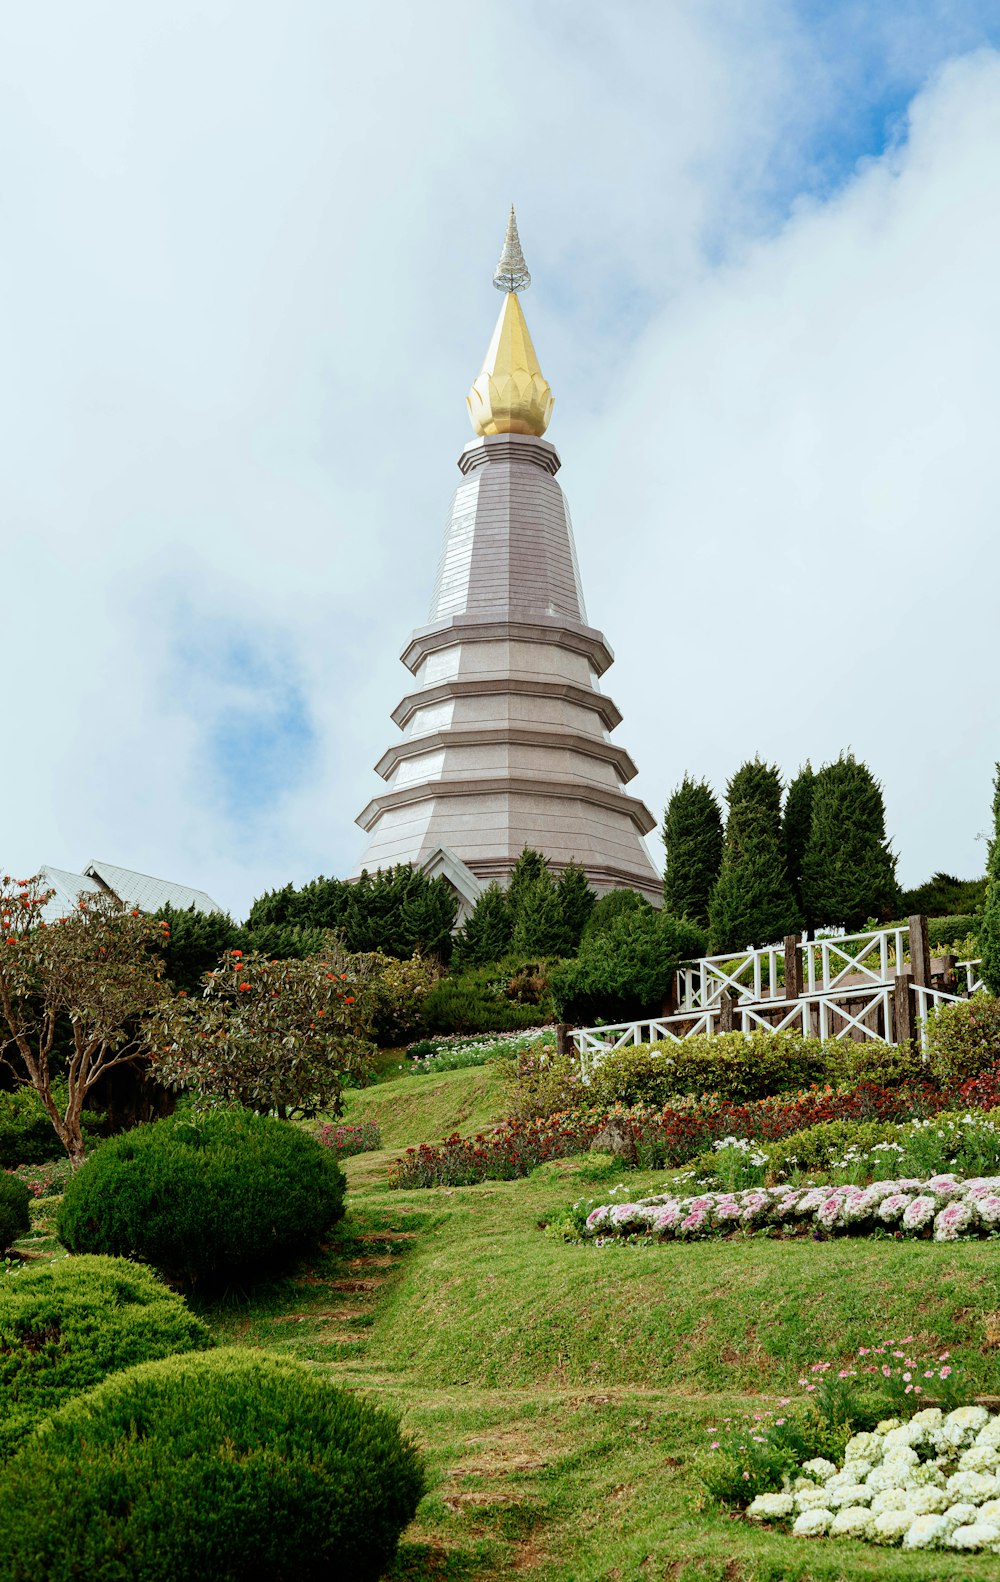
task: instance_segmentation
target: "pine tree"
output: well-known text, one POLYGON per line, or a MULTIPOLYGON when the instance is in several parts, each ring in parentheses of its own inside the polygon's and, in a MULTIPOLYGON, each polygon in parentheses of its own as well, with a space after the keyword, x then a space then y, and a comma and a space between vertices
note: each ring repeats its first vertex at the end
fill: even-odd
POLYGON ((849 933, 860 930, 870 918, 886 921, 895 915, 901 898, 895 872, 896 860, 886 840, 883 792, 866 765, 847 753, 821 769, 815 778, 810 833, 802 863, 803 908, 820 925, 845 927, 849 933))
POLYGON ((758 760, 741 767, 727 785, 728 814, 720 873, 709 903, 709 948, 714 955, 775 943, 802 927, 802 918, 789 882, 780 826, 781 779, 779 770, 758 760))
POLYGON ((811 827, 813 797, 816 778, 808 760, 790 784, 786 795, 782 824, 782 835, 788 874, 794 896, 804 917, 806 927, 811 933, 815 925, 803 903, 802 882, 802 865, 811 827))
POLYGON ((993 814, 994 825, 988 851, 986 898, 979 933, 979 943, 982 960, 981 974, 986 987, 995 995, 1000 994, 1000 763, 997 763, 994 787, 993 814))
POLYGON ((453 932, 458 910, 458 896, 443 874, 432 880, 415 869, 418 882, 411 884, 402 904, 400 916, 400 937, 407 954, 419 953, 425 956, 433 956, 443 962, 448 962, 452 952, 453 932))
POLYGON ((723 842, 723 822, 718 802, 706 782, 696 782, 686 774, 680 786, 673 792, 665 811, 662 834, 666 850, 666 861, 663 884, 664 910, 669 914, 703 924, 707 923, 709 898, 720 871, 723 842))
POLYGON ((455 939, 454 956, 455 965, 461 968, 491 964, 500 960, 510 952, 513 926, 506 894, 495 881, 481 893, 472 912, 455 939))
POLYGON ((560 875, 556 887, 570 951, 575 951, 579 944, 585 927, 591 916, 597 899, 595 892, 589 886, 584 869, 575 862, 569 862, 560 875))
POLYGON ((544 875, 522 885, 519 890, 517 911, 513 926, 512 953, 519 956, 548 958, 569 956, 572 950, 569 932, 560 902, 559 891, 547 870, 544 875))
POLYGON ((516 861, 507 888, 507 899, 512 919, 515 924, 520 906, 522 893, 527 886, 541 878, 548 878, 551 882, 551 876, 545 856, 538 851, 525 846, 516 861))

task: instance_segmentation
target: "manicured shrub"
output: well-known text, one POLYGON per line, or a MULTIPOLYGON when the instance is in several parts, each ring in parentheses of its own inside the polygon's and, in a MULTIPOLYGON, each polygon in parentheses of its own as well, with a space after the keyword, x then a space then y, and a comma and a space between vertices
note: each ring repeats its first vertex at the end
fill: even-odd
POLYGON ((423 1003, 424 1025, 429 1034, 467 1034, 528 1029, 554 1020, 553 1006, 546 988, 537 1004, 521 1003, 512 998, 510 991, 523 963, 511 959, 502 962, 472 969, 440 980, 428 994, 423 1003))
POLYGON ((142 1258, 182 1285, 252 1278, 312 1249, 326 1230, 342 1217, 345 1179, 331 1152, 296 1126, 246 1111, 218 1110, 203 1116, 172 1116, 106 1141, 69 1183, 56 1218, 59 1236, 71 1250, 142 1258))
POLYGON ((0 1281, 0 1386, 6 1407, 0 1419, 0 1458, 7 1458, 34 1427, 71 1397, 100 1383, 108 1374, 144 1361, 210 1347, 213 1343, 207 1327, 188 1310, 182 1298, 163 1285, 153 1272, 121 1258, 78 1257, 27 1267, 0 1281))
POLYGON ((561 1020, 590 1025, 598 1019, 612 1023, 659 1014, 679 963, 703 952, 704 934, 696 924, 648 909, 631 910, 618 917, 603 934, 585 933, 576 960, 560 963, 552 972, 552 994, 561 1020))
POLYGON ((710 1037, 692 1037, 680 1043, 669 1042, 626 1048, 604 1059, 593 1075, 590 1086, 595 1103, 664 1105, 677 1094, 713 1094, 740 1102, 809 1086, 826 1076, 827 1048, 819 1040, 805 1039, 798 1034, 757 1032, 747 1037, 738 1032, 710 1037))
POLYGON ((611 891, 603 895, 598 899, 584 928, 582 938, 589 939, 596 935, 606 933, 622 914, 638 911, 652 911, 651 904, 644 895, 634 890, 625 888, 611 891))
POLYGON ((893 1122, 838 1120, 818 1124, 790 1134, 779 1141, 760 1145, 768 1160, 768 1174, 782 1180, 796 1171, 803 1173, 827 1171, 831 1166, 841 1163, 852 1152, 864 1153, 879 1143, 895 1140, 899 1127, 893 1122))
POLYGON ((30 1213, 29 1206, 34 1196, 30 1187, 11 1173, 0 1174, 0 1252, 6 1252, 12 1244, 30 1229, 30 1213))
POLYGON ((1000 999, 982 991, 969 1000, 943 1004, 930 1013, 927 1023, 927 1048, 929 1069, 937 1081, 949 1086, 977 1076, 993 1067, 1000 1059, 1000 999))
POLYGON ((678 917, 684 917, 707 927, 709 897, 718 876, 722 856, 723 836, 722 816, 717 800, 707 783, 694 781, 689 775, 685 775, 680 786, 673 792, 665 810, 662 834, 665 847, 665 865, 663 887, 664 911, 678 917))
POLYGON ((10 1582, 45 1578, 45 1582, 136 1582, 319 1582, 337 1578, 374 1582, 392 1560, 400 1534, 413 1516, 426 1485, 418 1452, 391 1415, 352 1392, 338 1389, 301 1363, 236 1348, 142 1364, 115 1375, 61 1409, 45 1432, 30 1439, 0 1474, 0 1580, 10 1582))

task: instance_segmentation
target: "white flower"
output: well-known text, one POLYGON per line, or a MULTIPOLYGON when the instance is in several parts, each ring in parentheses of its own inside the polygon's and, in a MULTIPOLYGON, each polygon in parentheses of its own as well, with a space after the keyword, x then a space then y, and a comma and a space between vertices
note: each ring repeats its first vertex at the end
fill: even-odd
POLYGON ((897 1543, 902 1539, 912 1525, 913 1517, 910 1511, 898 1509, 885 1510, 873 1517, 870 1536, 877 1542, 885 1544, 897 1543))
POLYGON ((974 1209, 969 1203, 962 1200, 955 1200, 937 1213, 934 1224, 934 1239, 939 1242, 954 1240, 974 1223, 974 1209))
POLYGON ((747 1515, 752 1518, 764 1520, 780 1519, 791 1515, 794 1509, 794 1500, 792 1495, 784 1493, 763 1493, 756 1496, 747 1509, 747 1515))
POLYGON ((847 1506, 836 1513, 830 1526, 830 1536, 846 1536, 867 1538, 872 1530, 873 1523, 870 1511, 865 1506, 847 1506))
POLYGON ((873 1490, 862 1483, 852 1482, 834 1489, 828 1482, 826 1489, 827 1500, 829 1507, 836 1510, 846 1507, 854 1507, 868 1504, 873 1496, 873 1490))
POLYGON ((837 1473, 837 1469, 834 1463, 824 1458, 818 1457, 803 1463, 801 1470, 818 1481, 825 1481, 837 1473))
POLYGON ((943 1512, 944 1519, 952 1530, 977 1520, 979 1516, 979 1510, 976 1504, 972 1502, 966 1501, 953 1504, 943 1512))
POLYGON ((920 1549, 940 1547, 949 1531, 948 1525, 941 1515, 926 1514, 918 1516, 911 1524, 904 1536, 902 1545, 904 1549, 920 1549))
POLYGON ((980 1520, 1000 1524, 1000 1499, 995 1499, 984 1502, 980 1508, 978 1514, 980 1520))
POLYGON ((940 1408, 934 1407, 924 1409, 914 1415, 910 1421, 912 1425, 918 1425, 928 1434, 942 1425, 944 1414, 940 1408))
POLYGON ((1000 1447, 988 1443, 982 1444, 977 1441, 961 1455, 958 1466, 960 1471, 976 1471, 986 1473, 994 1472, 1000 1463, 1000 1447))
POLYGON ((932 1220, 940 1205, 938 1198, 931 1194, 925 1194, 914 1197, 904 1211, 902 1217, 902 1227, 907 1230, 916 1230, 922 1228, 932 1220))
POLYGON ((883 1458, 882 1467, 887 1470, 896 1470, 905 1471, 909 1468, 917 1465, 919 1461, 918 1453, 909 1445, 897 1445, 888 1449, 883 1458))
POLYGON ((895 1428, 901 1426, 901 1420, 897 1418, 891 1418, 879 1421, 873 1431, 876 1435, 885 1436, 895 1428))
POLYGON ((876 1467, 867 1476, 865 1480, 867 1487, 875 1493, 881 1492, 893 1488, 902 1488, 909 1468, 903 1467, 894 1468, 883 1464, 876 1467))
POLYGON ((886 1454, 902 1448, 909 1448, 915 1445, 924 1443, 927 1437, 927 1426, 913 1420, 892 1430, 884 1436, 883 1445, 886 1454))
POLYGON ((959 1471, 947 1480, 946 1489, 953 1498, 969 1500, 979 1504, 986 1500, 1000 1497, 1000 1479, 990 1474, 973 1471, 959 1471))
POLYGON ((980 1221, 986 1228, 993 1228, 1000 1223, 1000 1196, 994 1193, 975 1199, 975 1210, 980 1221))
POLYGON ((829 1509, 816 1508, 803 1511, 797 1518, 792 1527, 792 1533, 799 1536, 822 1536, 827 1532, 833 1520, 833 1514, 829 1509))
POLYGON ((813 1510, 825 1509, 827 1505, 827 1493, 822 1489, 812 1484, 811 1488, 796 1491, 794 1495, 795 1507, 799 1512, 813 1510))
POLYGON ((968 1406, 952 1411, 945 1419, 941 1427, 932 1436, 935 1447, 942 1450, 967 1447, 980 1430, 989 1421, 989 1414, 986 1409, 978 1406, 968 1406))
POLYGON ((975 1442, 977 1446, 985 1445, 1000 1446, 1000 1415, 990 1417, 988 1422, 980 1429, 976 1436, 975 1442))
POLYGON ((870 1460, 879 1452, 882 1442, 881 1437, 870 1433, 863 1432, 855 1435, 847 1442, 844 1453, 844 1464, 845 1468, 854 1461, 863 1460, 870 1460))
POLYGON ((948 1508, 951 1496, 943 1490, 932 1486, 906 1489, 906 1507, 913 1517, 943 1513, 948 1508))
POLYGON ((858 1482, 852 1470, 845 1469, 837 1472, 826 1479, 826 1488, 828 1492, 834 1492, 858 1482))
POLYGON ((975 1522, 956 1528, 946 1541, 946 1547, 962 1550, 977 1550, 1000 1541, 1000 1526, 985 1522, 975 1522))
MULTIPOLYGON (((890 1512, 909 1511, 907 1491, 896 1486, 875 1492, 871 1501, 871 1509, 874 1516, 890 1512)), ((912 1520, 912 1512, 910 1512, 907 1520, 912 1520)))

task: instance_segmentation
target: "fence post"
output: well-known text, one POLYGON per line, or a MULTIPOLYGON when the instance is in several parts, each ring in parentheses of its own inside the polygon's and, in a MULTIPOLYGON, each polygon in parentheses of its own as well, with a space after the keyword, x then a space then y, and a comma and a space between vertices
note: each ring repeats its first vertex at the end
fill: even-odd
MULTIPOLYGON (((913 915, 908 918, 912 981, 916 986, 931 987, 931 962, 929 944, 928 921, 925 915, 913 915)), ((897 972, 902 964, 897 961, 897 972)))
POLYGON ((557 1056, 566 1056, 569 1052, 569 1046, 570 1042, 569 1037, 570 1028, 569 1024, 560 1022, 556 1026, 556 1050, 557 1056))
POLYGON ((893 998, 893 1012, 894 1036, 897 1046, 913 1042, 915 1031, 915 1013, 913 988, 911 978, 906 974, 897 974, 894 981, 893 998))
POLYGON ((734 998, 730 991, 726 990, 719 997, 719 1033, 733 1032, 734 1028, 734 998))
POLYGON ((800 935, 790 934, 784 938, 784 992, 786 1000, 797 1000, 802 997, 803 989, 802 960, 800 950, 800 935))

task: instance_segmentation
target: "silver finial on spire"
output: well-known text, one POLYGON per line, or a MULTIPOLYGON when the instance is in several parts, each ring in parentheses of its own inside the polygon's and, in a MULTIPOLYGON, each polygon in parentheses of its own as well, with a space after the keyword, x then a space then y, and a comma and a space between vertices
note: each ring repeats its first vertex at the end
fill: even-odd
POLYGON ((506 293, 522 291, 530 285, 531 278, 524 259, 519 239, 514 207, 512 204, 503 249, 493 277, 493 284, 497 289, 506 293))

